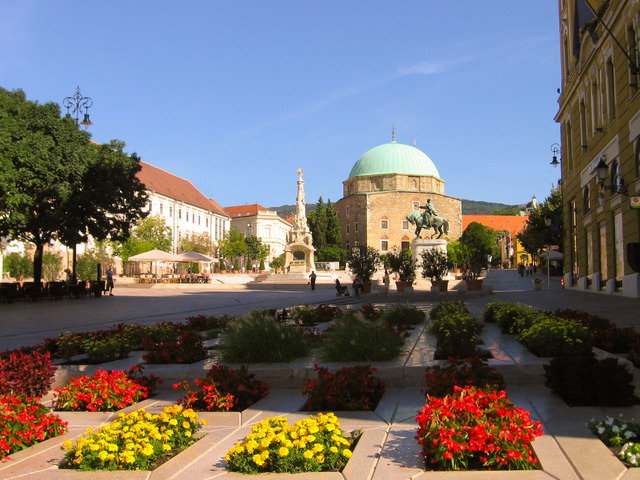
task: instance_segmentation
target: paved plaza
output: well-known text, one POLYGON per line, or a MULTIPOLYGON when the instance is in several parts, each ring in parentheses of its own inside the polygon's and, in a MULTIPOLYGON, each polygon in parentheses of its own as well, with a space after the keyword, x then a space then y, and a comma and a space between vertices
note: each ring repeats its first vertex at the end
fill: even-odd
MULTIPOLYGON (((433 363, 434 341, 423 328, 416 329, 408 341, 405 353, 395 361, 374 365, 387 385, 387 392, 375 412, 337 412, 345 430, 362 429, 364 433, 346 469, 340 473, 294 475, 268 475, 271 480, 322 479, 368 480, 433 479, 591 479, 595 480, 640 479, 640 471, 626 469, 583 425, 592 418, 604 419, 606 415, 640 419, 640 408, 570 408, 543 385, 542 365, 547 361, 530 354, 510 336, 501 334, 495 325, 490 325, 482 337, 485 346, 493 355, 491 362, 505 376, 509 398, 543 423, 545 434, 533 443, 543 470, 528 472, 433 473, 424 471, 417 442, 413 438, 417 429, 414 417, 424 403, 424 367, 433 363)), ((473 312, 478 315, 487 303, 498 300, 514 301, 542 309, 573 308, 604 316, 620 326, 638 327, 640 300, 561 289, 559 280, 553 278, 538 291, 534 290, 531 278, 521 277, 514 271, 495 270, 489 273, 485 286, 494 293, 453 293, 437 296, 432 294, 419 282, 413 294, 405 295, 394 292, 337 298, 330 280, 319 283, 314 292, 305 284, 270 283, 258 285, 244 284, 238 277, 235 284, 190 285, 141 287, 119 281, 113 297, 92 298, 0 305, 0 348, 12 348, 37 342, 62 332, 104 328, 119 322, 150 324, 162 321, 178 321, 195 314, 240 314, 258 308, 284 308, 306 304, 335 303, 343 307, 368 303, 380 306, 401 302, 428 309, 438 301, 451 298, 463 299, 473 312)), ((304 402, 301 392, 301 379, 308 376, 316 359, 307 358, 284 365, 253 365, 249 367, 262 379, 268 379, 272 387, 270 395, 243 413, 203 414, 210 424, 202 430, 207 435, 187 451, 152 472, 86 473, 56 469, 63 453, 59 448, 63 440, 80 435, 85 428, 110 422, 116 414, 60 413, 69 424, 70 433, 13 455, 11 461, 0 464, 0 478, 5 479, 209 479, 238 479, 247 477, 226 472, 222 459, 227 450, 247 434, 253 424, 269 416, 284 415, 292 422, 308 415, 298 411, 304 402)), ((165 389, 141 405, 154 414, 177 398, 174 391, 165 389)), ((176 376, 196 374, 208 366, 203 364, 191 366, 158 366, 157 373, 176 376)))

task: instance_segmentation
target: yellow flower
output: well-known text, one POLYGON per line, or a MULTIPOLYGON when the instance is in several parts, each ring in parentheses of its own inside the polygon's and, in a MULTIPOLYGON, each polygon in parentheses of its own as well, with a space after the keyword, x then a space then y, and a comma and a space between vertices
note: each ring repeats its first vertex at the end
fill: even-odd
POLYGON ((98 455, 98 457, 101 461, 105 461, 107 459, 108 455, 108 454, 105 450, 101 450, 98 455))
POLYGON ((284 457, 288 455, 289 453, 289 449, 285 447, 281 447, 278 452, 278 453, 280 457, 284 457))
POLYGON ((170 451, 172 449, 171 445, 167 444, 164 444, 162 445, 163 451, 170 451))
POLYGON ((205 426, 209 423, 207 421, 206 419, 202 419, 201 422, 202 425, 205 426))
POLYGON ((324 454, 320 453, 316 456, 316 460, 319 461, 317 462, 323 464, 325 459, 324 454))
POLYGON ((183 428, 187 429, 190 428, 190 423, 188 421, 184 421, 182 425, 183 427, 183 428))
POLYGON ((334 453, 338 453, 338 450, 336 446, 331 446, 330 449, 331 452, 334 453))
POLYGON ((351 458, 352 457, 352 453, 351 450, 347 449, 345 449, 342 451, 342 455, 347 458, 351 458))
POLYGON ((311 450, 306 450, 303 454, 303 455, 305 459, 309 459, 313 457, 314 456, 314 452, 311 450))

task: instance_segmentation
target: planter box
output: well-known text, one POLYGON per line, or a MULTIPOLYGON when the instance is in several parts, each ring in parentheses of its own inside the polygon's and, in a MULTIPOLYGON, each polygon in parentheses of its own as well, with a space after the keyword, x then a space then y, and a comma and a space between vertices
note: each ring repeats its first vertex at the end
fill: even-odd
POLYGON ((471 280, 473 279, 468 279, 466 280, 465 281, 467 286, 467 290, 470 291, 482 291, 483 279, 479 279, 471 280))
POLYGON ((399 293, 403 293, 404 292, 406 288, 412 287, 413 283, 414 282, 402 281, 396 281, 396 286, 397 290, 399 293))
POLYGON ((447 292, 448 290, 448 286, 449 280, 435 280, 431 282, 433 287, 439 287, 441 293, 442 292, 447 292))

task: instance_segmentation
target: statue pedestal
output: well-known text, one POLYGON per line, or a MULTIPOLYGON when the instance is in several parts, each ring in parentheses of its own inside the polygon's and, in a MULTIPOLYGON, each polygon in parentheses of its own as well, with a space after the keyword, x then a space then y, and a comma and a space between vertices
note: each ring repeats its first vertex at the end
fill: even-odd
POLYGON ((447 247, 448 241, 444 239, 421 239, 417 238, 412 241, 412 258, 416 261, 418 265, 422 265, 422 252, 426 250, 436 249, 440 249, 447 256, 447 247))
POLYGON ((308 273, 315 269, 314 253, 315 249, 311 246, 302 242, 297 242, 289 244, 285 248, 285 272, 292 273, 308 273))

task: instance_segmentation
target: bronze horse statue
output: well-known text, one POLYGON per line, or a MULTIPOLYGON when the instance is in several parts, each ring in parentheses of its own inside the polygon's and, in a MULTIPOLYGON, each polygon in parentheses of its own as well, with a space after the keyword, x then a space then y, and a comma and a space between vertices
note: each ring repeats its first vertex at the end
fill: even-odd
POLYGON ((423 228, 434 227, 434 235, 439 232, 439 235, 435 238, 440 238, 444 235, 448 234, 449 230, 449 223, 446 218, 438 216, 431 216, 431 221, 430 225, 424 225, 424 219, 422 214, 418 212, 410 212, 405 218, 412 224, 416 226, 415 233, 417 238, 421 238, 420 233, 423 228))

